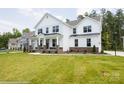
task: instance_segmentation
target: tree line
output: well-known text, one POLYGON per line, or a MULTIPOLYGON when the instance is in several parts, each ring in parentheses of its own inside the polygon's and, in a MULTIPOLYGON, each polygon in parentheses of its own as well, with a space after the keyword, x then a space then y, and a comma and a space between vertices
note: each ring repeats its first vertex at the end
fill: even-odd
POLYGON ((17 28, 13 28, 12 31, 13 32, 6 32, 1 35, 0 36, 0 48, 8 48, 8 42, 10 38, 16 38, 21 36, 23 35, 21 34, 25 32, 30 32, 30 29, 28 28, 23 29, 23 30, 22 33, 18 30, 17 28))

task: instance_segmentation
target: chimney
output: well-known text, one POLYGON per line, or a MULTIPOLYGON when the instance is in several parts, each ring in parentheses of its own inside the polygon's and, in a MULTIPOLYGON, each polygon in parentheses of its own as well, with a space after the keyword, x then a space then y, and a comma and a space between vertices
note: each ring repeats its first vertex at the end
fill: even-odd
POLYGON ((66 18, 66 22, 69 22, 71 20, 67 19, 66 18))
POLYGON ((83 15, 78 15, 77 20, 80 20, 84 18, 83 15))

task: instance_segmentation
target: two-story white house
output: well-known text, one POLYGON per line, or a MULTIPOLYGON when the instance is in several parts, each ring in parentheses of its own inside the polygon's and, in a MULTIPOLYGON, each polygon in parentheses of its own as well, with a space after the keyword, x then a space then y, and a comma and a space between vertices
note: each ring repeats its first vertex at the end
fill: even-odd
POLYGON ((59 19, 55 17, 50 14, 46 13, 36 25, 35 28, 35 32, 32 32, 24 34, 18 41, 18 47, 22 47, 20 48, 26 47, 28 50, 33 51, 49 53, 54 52, 54 53, 71 52, 82 52, 80 53, 92 52, 93 50, 93 46, 95 46, 97 51, 97 52, 101 52, 101 37, 102 25, 101 18, 100 16, 96 17, 87 17, 77 16, 79 17, 75 20, 69 21, 71 20, 66 20, 66 22, 64 22, 59 19))
POLYGON ((36 25, 35 28, 35 34, 37 38, 37 47, 38 51, 43 52, 50 52, 54 51, 59 52, 92 52, 92 51, 94 44, 96 48, 99 53, 101 50, 101 38, 102 24, 100 16, 96 17, 91 17, 93 18, 87 17, 83 17, 85 18, 78 17, 77 20, 73 20, 73 21, 68 20, 65 22, 62 21, 55 17, 50 14, 46 13, 36 25))

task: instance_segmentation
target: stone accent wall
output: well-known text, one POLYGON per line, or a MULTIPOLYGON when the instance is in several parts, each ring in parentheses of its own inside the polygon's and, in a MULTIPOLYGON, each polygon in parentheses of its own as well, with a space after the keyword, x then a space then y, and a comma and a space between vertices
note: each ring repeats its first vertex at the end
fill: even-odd
MULTIPOLYGON (((73 52, 86 53, 93 53, 93 47, 70 47, 69 52, 73 52)), ((96 51, 98 54, 98 47, 96 47, 96 51)))
POLYGON ((47 53, 63 53, 63 48, 58 46, 56 47, 51 47, 48 49, 46 49, 46 45, 42 46, 44 47, 38 46, 38 49, 34 51, 36 52, 47 53))

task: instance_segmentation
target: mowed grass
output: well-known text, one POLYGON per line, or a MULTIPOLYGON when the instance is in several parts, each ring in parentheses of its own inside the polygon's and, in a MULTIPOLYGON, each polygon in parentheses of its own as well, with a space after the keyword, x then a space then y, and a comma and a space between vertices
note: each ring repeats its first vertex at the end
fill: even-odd
POLYGON ((93 84, 116 83, 124 83, 124 57, 104 56, 91 55, 73 56, 64 56, 60 55, 56 56, 51 56, 45 55, 47 56, 39 55, 32 55, 20 53, 14 54, 0 54, 0 83, 31 83, 50 84, 93 84))

